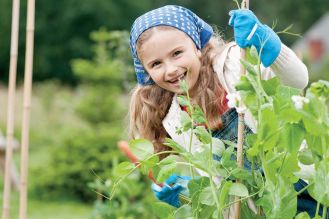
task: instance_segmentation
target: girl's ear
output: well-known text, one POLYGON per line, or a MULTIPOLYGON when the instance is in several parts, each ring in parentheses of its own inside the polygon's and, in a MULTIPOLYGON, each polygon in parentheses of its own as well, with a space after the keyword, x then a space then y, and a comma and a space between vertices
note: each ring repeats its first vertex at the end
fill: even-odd
POLYGON ((201 51, 202 50, 197 49, 197 55, 200 60, 202 55, 201 51))

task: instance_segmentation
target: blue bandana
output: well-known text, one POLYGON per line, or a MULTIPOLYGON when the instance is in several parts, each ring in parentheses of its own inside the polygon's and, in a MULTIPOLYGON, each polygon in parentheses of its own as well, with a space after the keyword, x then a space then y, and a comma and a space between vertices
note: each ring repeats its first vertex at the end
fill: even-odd
POLYGON ((154 83, 144 68, 140 60, 137 55, 136 47, 136 43, 139 37, 143 32, 152 27, 162 25, 167 26, 171 26, 180 30, 187 34, 194 42, 198 49, 201 49, 207 44, 213 33, 212 27, 201 19, 195 14, 191 11, 183 7, 179 6, 172 5, 169 5, 150 11, 137 18, 133 24, 130 35, 130 41, 131 53, 133 57, 134 65, 138 83, 142 85, 148 85, 154 83))

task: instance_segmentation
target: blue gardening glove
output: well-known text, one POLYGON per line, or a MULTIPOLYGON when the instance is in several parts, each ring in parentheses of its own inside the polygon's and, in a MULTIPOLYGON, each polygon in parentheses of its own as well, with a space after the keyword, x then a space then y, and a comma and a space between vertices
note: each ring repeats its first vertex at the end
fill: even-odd
POLYGON ((173 174, 166 180, 163 187, 161 187, 153 183, 152 185, 152 189, 155 195, 158 199, 167 203, 175 207, 179 207, 180 206, 179 195, 181 193, 187 196, 188 196, 188 189, 187 185, 191 177, 187 176, 178 176, 175 174, 173 174))
POLYGON ((263 46, 260 58, 263 65, 267 67, 271 65, 279 55, 281 48, 281 43, 280 39, 276 33, 269 27, 261 23, 254 14, 253 12, 247 9, 241 9, 237 10, 233 10, 229 12, 230 17, 229 24, 231 26, 234 28, 234 37, 237 44, 242 48, 253 46, 255 46, 259 54, 262 46, 263 46))

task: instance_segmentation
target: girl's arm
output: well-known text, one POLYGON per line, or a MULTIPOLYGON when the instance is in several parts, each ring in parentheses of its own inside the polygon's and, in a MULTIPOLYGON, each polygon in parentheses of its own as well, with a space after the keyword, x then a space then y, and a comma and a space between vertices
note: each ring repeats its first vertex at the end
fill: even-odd
POLYGON ((280 53, 274 63, 270 66, 271 70, 273 70, 274 74, 278 76, 285 85, 301 89, 304 89, 307 85, 309 80, 307 67, 305 65, 296 55, 291 49, 286 46, 287 45, 282 44, 280 53))
MULTIPOLYGON (((261 66, 262 75, 262 79, 269 79, 275 75, 280 79, 283 84, 300 89, 302 89, 306 87, 308 83, 308 71, 305 65, 296 55, 291 49, 286 46, 287 45, 282 44, 280 53, 272 65, 268 68, 261 66)), ((234 92, 235 90, 234 85, 239 81, 240 75, 240 62, 241 56, 240 47, 236 45, 232 45, 225 55, 224 53, 219 59, 225 59, 223 65, 214 65, 215 71, 216 71, 221 82, 224 86, 227 92, 234 92)), ((220 60, 217 60, 217 63, 220 63, 220 60)))

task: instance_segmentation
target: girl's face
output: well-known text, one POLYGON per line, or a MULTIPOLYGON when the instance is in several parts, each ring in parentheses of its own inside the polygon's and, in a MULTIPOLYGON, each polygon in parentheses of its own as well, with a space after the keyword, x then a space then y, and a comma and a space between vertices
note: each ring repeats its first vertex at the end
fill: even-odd
POLYGON ((164 30, 159 29, 152 30, 151 36, 143 43, 138 53, 145 69, 156 84, 166 90, 176 93, 183 93, 179 86, 179 80, 186 80, 189 89, 192 90, 198 80, 201 64, 200 60, 201 56, 201 51, 199 51, 193 41, 185 33, 174 28, 168 28, 164 30))

